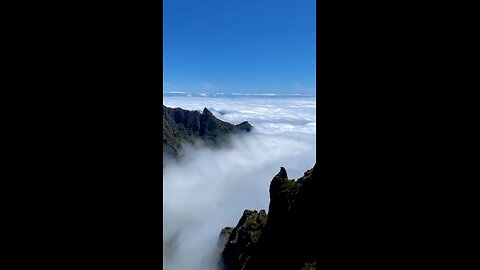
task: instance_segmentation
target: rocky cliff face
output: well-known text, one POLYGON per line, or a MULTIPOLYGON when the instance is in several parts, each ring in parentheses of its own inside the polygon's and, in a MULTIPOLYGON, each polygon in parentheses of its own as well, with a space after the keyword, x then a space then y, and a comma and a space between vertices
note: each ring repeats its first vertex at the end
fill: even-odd
POLYGON ((316 269, 316 249, 318 237, 316 211, 317 213, 317 205, 318 172, 316 164, 312 169, 305 172, 303 176, 296 181, 288 179, 286 170, 282 167, 277 175, 272 180, 270 186, 270 202, 268 216, 263 209, 261 212, 245 210, 236 227, 232 229, 228 227, 223 230, 220 236, 221 239, 227 239, 221 257, 220 265, 225 269, 231 270, 276 269, 316 269))
POLYGON ((164 155, 166 154, 174 157, 178 157, 182 142, 188 142, 192 143, 196 140, 201 140, 205 142, 205 144, 211 146, 220 144, 225 139, 227 134, 242 132, 244 131, 249 132, 253 127, 246 121, 236 126, 218 119, 206 108, 202 111, 204 112, 184 110, 180 108, 170 108, 163 105, 163 149, 164 155))

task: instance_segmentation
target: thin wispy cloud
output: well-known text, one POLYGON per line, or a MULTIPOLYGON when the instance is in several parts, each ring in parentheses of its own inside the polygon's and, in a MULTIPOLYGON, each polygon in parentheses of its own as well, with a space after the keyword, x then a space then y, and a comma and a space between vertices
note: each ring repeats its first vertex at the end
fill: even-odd
POLYGON ((209 91, 218 89, 219 88, 215 85, 209 82, 202 82, 201 85, 201 89, 204 90, 209 91))
POLYGON ((302 92, 315 92, 315 89, 299 83, 295 83, 293 86, 295 91, 302 92))

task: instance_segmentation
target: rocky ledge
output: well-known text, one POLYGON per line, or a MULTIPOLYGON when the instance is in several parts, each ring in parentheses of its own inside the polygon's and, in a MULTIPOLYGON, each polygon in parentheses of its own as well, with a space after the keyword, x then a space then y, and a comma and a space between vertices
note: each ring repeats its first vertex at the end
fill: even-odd
POLYGON ((270 186, 270 202, 268 216, 264 210, 257 211, 245 210, 237 225, 233 228, 227 227, 220 233, 220 243, 224 246, 219 264, 224 269, 232 270, 275 269, 316 269, 316 249, 318 233, 317 219, 315 215, 317 208, 318 169, 316 165, 311 169, 305 172, 303 176, 296 181, 288 179, 286 169, 281 167, 280 171, 272 180, 270 186))

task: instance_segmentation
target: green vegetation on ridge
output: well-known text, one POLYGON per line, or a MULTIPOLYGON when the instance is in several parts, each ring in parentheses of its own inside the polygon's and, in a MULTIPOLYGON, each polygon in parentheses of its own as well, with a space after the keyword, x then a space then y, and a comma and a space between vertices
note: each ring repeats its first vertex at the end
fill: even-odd
POLYGON ((223 269, 232 270, 279 269, 303 270, 316 268, 316 257, 315 250, 318 234, 317 219, 314 214, 316 211, 318 170, 316 164, 313 169, 307 171, 296 181, 288 179, 285 168, 281 167, 280 171, 272 180, 270 186, 270 200, 268 216, 264 210, 258 211, 245 210, 236 227, 223 229, 221 235, 224 245, 219 264, 223 269))
POLYGON ((170 108, 163 105, 163 141, 164 153, 177 157, 182 143, 186 142, 190 143, 194 143, 195 140, 202 140, 207 146, 215 146, 222 142, 226 137, 229 134, 241 132, 248 132, 251 130, 252 126, 246 121, 240 124, 235 125, 222 121, 217 118, 206 108, 204 108, 203 112, 186 110, 179 108, 170 108))

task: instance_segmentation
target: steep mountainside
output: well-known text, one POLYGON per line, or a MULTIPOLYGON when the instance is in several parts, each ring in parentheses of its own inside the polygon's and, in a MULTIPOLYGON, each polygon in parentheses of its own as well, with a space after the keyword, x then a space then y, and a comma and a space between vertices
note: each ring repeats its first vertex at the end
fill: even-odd
POLYGON ((229 270, 278 269, 316 269, 316 249, 318 233, 317 218, 315 217, 317 200, 318 172, 316 164, 312 169, 305 172, 303 176, 296 181, 288 179, 285 169, 281 167, 280 171, 272 180, 270 186, 270 202, 268 216, 263 209, 259 212, 246 209, 235 228, 226 227, 220 234, 220 242, 224 247, 221 257, 220 266, 229 270))
POLYGON ((163 139, 164 155, 166 154, 177 157, 182 144, 180 143, 187 142, 193 143, 195 139, 204 141, 206 145, 217 145, 225 139, 227 134, 235 133, 245 131, 249 132, 252 127, 247 121, 240 123, 242 124, 235 125, 219 120, 206 108, 202 111, 204 112, 184 110, 180 108, 170 108, 163 105, 163 139))

